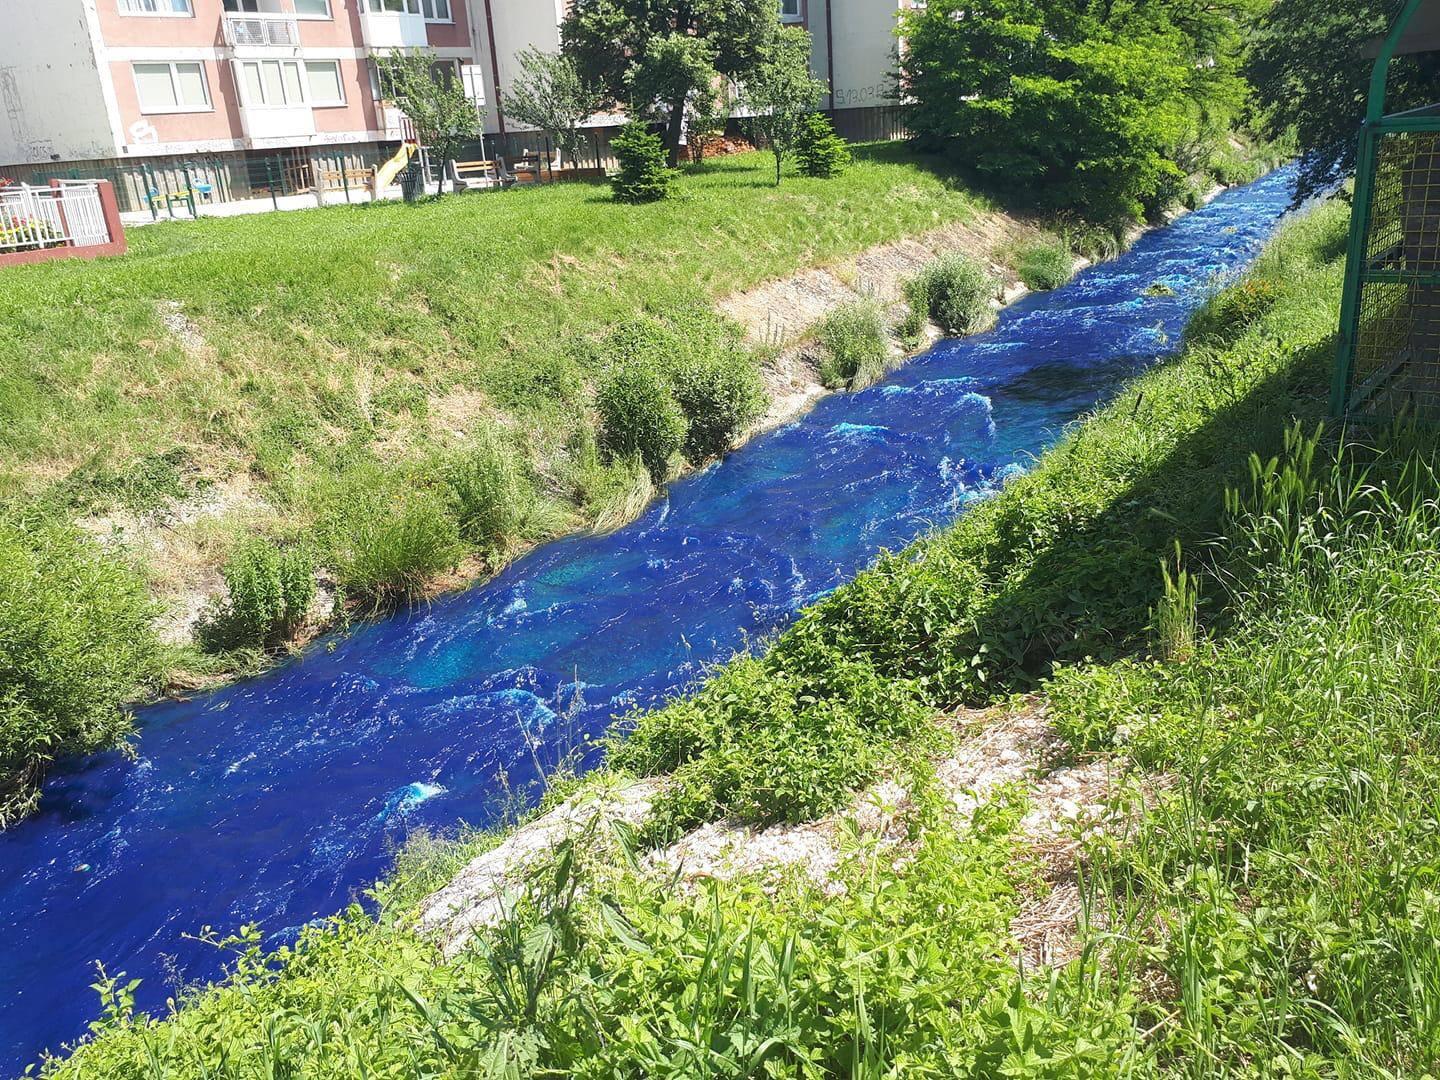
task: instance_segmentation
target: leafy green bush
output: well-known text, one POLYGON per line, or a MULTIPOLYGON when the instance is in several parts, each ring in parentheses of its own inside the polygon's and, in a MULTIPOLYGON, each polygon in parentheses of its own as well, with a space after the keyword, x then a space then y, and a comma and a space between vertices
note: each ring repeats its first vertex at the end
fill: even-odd
POLYGON ((299 547, 281 549, 268 542, 257 540, 244 545, 231 556, 221 571, 226 584, 226 597, 221 607, 202 629, 202 640, 210 647, 271 646, 292 636, 303 623, 316 591, 313 559, 307 550, 299 547))
POLYGON ((889 348, 880 305, 874 301, 862 300, 842 306, 828 315, 819 326, 818 337, 823 353, 820 365, 820 378, 825 385, 832 387, 869 385, 883 373, 889 353, 889 348))
POLYGON ((602 447, 619 459, 639 453, 656 480, 663 476, 673 429, 671 411, 659 405, 660 396, 669 396, 684 419, 680 446, 692 464, 725 452, 764 408, 763 387, 753 358, 742 342, 736 327, 700 306, 679 306, 659 315, 643 315, 617 327, 592 347, 597 353, 592 362, 609 367, 631 388, 622 395, 606 381, 601 387, 602 447), (625 437, 624 430, 653 430, 644 438, 655 446, 647 453, 635 436, 625 437), (642 397, 654 403, 643 423, 638 402, 642 397))
POLYGON ((443 494, 414 484, 406 474, 362 466, 352 469, 329 498, 320 529, 325 544, 326 558, 346 596, 359 599, 374 610, 422 597, 432 580, 455 566, 463 550, 457 523, 443 494))
POLYGON ((555 516, 537 490, 518 452, 507 445, 494 433, 487 432, 446 461, 443 471, 461 537, 468 543, 478 548, 492 562, 501 561, 519 543, 535 539, 555 524, 555 516))
POLYGON ((671 458, 684 444, 688 428, 686 417, 675 399, 669 382, 651 362, 638 359, 620 361, 606 373, 597 392, 596 406, 601 418, 601 447, 612 456, 620 458, 638 456, 655 480, 664 479, 671 458))
POLYGON ((839 175, 850 165, 852 158, 847 144, 835 131, 832 122, 823 113, 809 113, 800 124, 795 150, 798 167, 803 175, 815 178, 828 179, 839 175))
POLYGON ((675 172, 667 166, 666 152, 659 136, 653 133, 642 122, 632 121, 625 125, 612 141, 612 148, 618 162, 618 172, 611 180, 614 196, 619 202, 642 203, 667 198, 675 172))
POLYGON ((1017 268, 1020 279, 1032 291, 1049 291, 1060 287, 1070 281, 1074 272, 1074 257, 1067 245, 1059 238, 1047 238, 1030 244, 1021 249, 1017 259, 1017 268))
POLYGON ((674 396, 688 423, 682 449, 687 459, 696 464, 726 452, 749 425, 763 413, 765 400, 760 376, 750 356, 741 349, 731 347, 705 355, 686 357, 672 367, 672 384, 674 396))
POLYGON ((990 302, 997 290, 996 279, 973 258, 962 254, 952 254, 940 258, 904 284, 904 293, 913 311, 922 313, 948 334, 969 334, 983 327, 991 318, 990 302))
POLYGON ((122 707, 159 675, 159 648, 150 622, 153 614, 142 579, 123 563, 107 555, 71 529, 52 524, 34 525, 0 518, 0 823, 28 809, 37 783, 50 762, 63 755, 84 754, 112 747, 131 729, 122 707))
POLYGON ((1186 341, 1197 344, 1226 344, 1239 338, 1248 328, 1274 309, 1281 295, 1279 286, 1273 281, 1261 277, 1251 276, 1216 293, 1192 317, 1185 331, 1186 341))

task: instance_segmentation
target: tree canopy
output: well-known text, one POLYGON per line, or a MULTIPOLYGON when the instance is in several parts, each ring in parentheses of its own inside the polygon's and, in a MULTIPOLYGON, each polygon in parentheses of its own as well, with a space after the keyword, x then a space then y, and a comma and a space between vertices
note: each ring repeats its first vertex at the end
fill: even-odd
MULTIPOLYGON (((1276 0, 1258 21, 1246 69, 1255 90, 1265 130, 1272 134, 1294 131, 1302 153, 1300 197, 1304 198, 1332 184, 1336 176, 1353 173, 1358 131, 1365 112, 1372 61, 1362 57, 1363 45, 1386 32, 1403 5, 1403 0, 1328 0, 1322 5, 1309 0, 1276 0)), ((1388 101, 1393 111, 1440 102, 1440 54, 1398 58, 1392 66, 1388 101)))
POLYGON ((1118 221, 1155 209, 1214 150, 1243 106, 1247 90, 1238 65, 1245 22, 1257 0, 932 0, 902 16, 907 45, 900 64, 903 87, 915 103, 909 125, 924 142, 962 154, 980 173, 1026 186, 1046 208, 1074 208, 1097 220, 1118 221))
POLYGON ((565 159, 577 164, 583 139, 582 126, 599 108, 600 96, 598 90, 583 79, 573 59, 563 54, 545 53, 528 47, 518 54, 523 73, 506 92, 506 105, 511 118, 518 123, 539 129, 555 141, 565 159))
POLYGON ((753 112, 749 126, 774 156, 776 184, 781 184, 783 160, 793 149, 806 115, 813 110, 826 90, 826 84, 812 77, 809 66, 811 39, 809 33, 800 27, 786 27, 777 31, 768 44, 762 49, 759 61, 747 76, 743 91, 744 101, 753 112))
MULTIPOLYGON (((452 68, 447 69, 430 50, 396 50, 375 58, 383 93, 411 120, 422 144, 435 150, 442 163, 452 160, 460 145, 479 136, 483 123, 483 110, 465 94, 452 68)), ((443 192, 444 169, 437 187, 443 192)))
POLYGON ((773 0, 575 0, 561 25, 562 52, 573 60, 582 79, 598 87, 606 105, 627 109, 633 116, 657 118, 665 125, 665 142, 671 165, 678 159, 686 109, 697 97, 714 94, 724 80, 740 80, 757 65, 762 50, 778 28, 778 7, 773 0))

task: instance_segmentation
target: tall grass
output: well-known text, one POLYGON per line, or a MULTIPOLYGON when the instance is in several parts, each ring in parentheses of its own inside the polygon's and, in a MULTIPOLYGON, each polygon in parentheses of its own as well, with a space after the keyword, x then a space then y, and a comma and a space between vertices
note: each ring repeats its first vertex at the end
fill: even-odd
POLYGON ((890 352, 881 306, 873 300, 859 300, 837 308, 820 323, 817 334, 822 353, 819 372, 822 383, 833 388, 843 387, 859 389, 872 384, 884 375, 890 352))

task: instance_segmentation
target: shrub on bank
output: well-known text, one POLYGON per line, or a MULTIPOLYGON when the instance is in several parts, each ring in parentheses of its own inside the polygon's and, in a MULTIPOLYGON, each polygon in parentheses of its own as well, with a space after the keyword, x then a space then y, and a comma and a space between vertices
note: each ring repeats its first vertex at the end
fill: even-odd
POLYGON ((222 569, 227 594, 220 608, 202 629, 201 636, 206 646, 222 648, 246 646, 263 648, 277 644, 293 636, 303 623, 316 591, 313 557, 299 546, 282 549, 266 541, 255 541, 246 544, 233 554, 222 569))
POLYGON ((1059 238, 1047 238, 1032 243, 1021 249, 1017 261, 1017 272, 1022 282, 1032 291, 1049 291, 1060 287, 1069 282, 1074 274, 1074 256, 1067 245, 1059 238))
POLYGON ((446 461, 442 471, 461 538, 493 563, 501 561, 520 544, 538 538, 555 525, 554 513, 537 489, 519 452, 492 432, 485 432, 446 461))
POLYGON ((1235 340, 1249 327, 1272 310, 1279 301, 1281 293, 1279 286, 1274 282, 1261 277, 1251 276, 1216 293, 1195 313, 1186 329, 1186 341, 1195 344, 1225 344, 1235 340))
POLYGON ((905 284, 904 293, 912 309, 926 316, 948 334, 959 335, 972 333, 982 328, 992 317, 990 302, 996 294, 998 282, 976 259, 957 253, 938 259, 905 284))
POLYGON ((668 381, 653 364, 641 359, 622 360, 606 373, 597 392, 596 405, 601 421, 601 446, 614 458, 638 456, 655 481, 662 480, 668 470, 670 458, 681 448, 687 434, 687 419, 675 399, 668 381))
POLYGON ((645 315, 617 327, 596 345, 597 360, 611 368, 596 397, 602 421, 602 446, 614 459, 639 455, 656 480, 662 478, 670 456, 679 448, 694 465, 724 453, 764 409, 764 393, 756 365, 734 326, 700 307, 678 307, 661 316, 645 315))
POLYGON ((739 348, 729 347, 705 355, 685 357, 673 365, 672 380, 674 398, 688 421, 682 449, 687 460, 696 464, 725 453, 763 411, 765 399, 760 377, 750 356, 739 348))
POLYGON ((883 374, 889 350, 881 308, 876 301, 862 300, 839 307, 826 317, 819 326, 818 338, 822 351, 820 378, 825 385, 833 388, 868 385, 883 374))
POLYGON ((611 180, 614 197, 620 202, 639 203, 656 201, 668 197, 675 171, 668 167, 664 146, 659 136, 651 132, 643 123, 632 121, 625 125, 612 141, 612 148, 618 163, 618 171, 611 180))
POLYGON ((443 494, 414 484, 409 477, 370 466, 355 467, 329 498, 321 525, 328 561, 344 594, 377 611, 422 597, 431 581, 457 564, 463 551, 458 525, 443 494))
POLYGON ((0 824, 25 810, 47 765, 60 756, 90 753, 116 745, 131 728, 123 709, 159 672, 159 648, 151 623, 153 613, 142 579, 130 568, 69 528, 51 524, 37 525, 0 519, 0 824))

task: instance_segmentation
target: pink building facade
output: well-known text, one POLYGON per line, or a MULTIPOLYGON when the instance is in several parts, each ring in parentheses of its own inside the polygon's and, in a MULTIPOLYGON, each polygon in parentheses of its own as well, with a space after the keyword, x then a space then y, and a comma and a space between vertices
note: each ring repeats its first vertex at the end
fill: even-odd
POLYGON ((203 161, 207 185, 217 170, 229 187, 261 162, 273 174, 272 161, 318 185, 323 162, 357 175, 402 137, 401 116, 380 99, 372 58, 399 48, 427 48, 483 109, 485 88, 475 58, 466 0, 17 0, 18 37, 0 47, 0 166, 91 162, 122 168, 128 163, 169 171, 178 162, 203 161))

